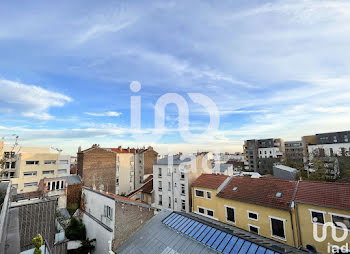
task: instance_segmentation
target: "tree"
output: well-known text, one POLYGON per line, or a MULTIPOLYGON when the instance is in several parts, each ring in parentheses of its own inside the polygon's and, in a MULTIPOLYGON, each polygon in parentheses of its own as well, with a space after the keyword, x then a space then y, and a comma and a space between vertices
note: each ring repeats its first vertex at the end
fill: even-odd
POLYGON ((43 253, 41 251, 41 247, 43 244, 43 239, 41 235, 39 233, 37 236, 32 239, 32 242, 35 248, 33 253, 35 254, 39 254, 43 253))
MULTIPOLYGON (((11 150, 7 156, 5 156, 3 146, 0 146, 0 175, 4 175, 3 174, 8 172, 8 171, 5 167, 6 163, 9 163, 10 168, 13 162, 14 162, 13 159, 15 159, 16 155, 16 153, 18 153, 20 149, 17 149, 19 136, 18 136, 14 134, 11 136, 15 136, 15 140, 11 150)), ((4 141, 4 138, 3 139, 4 141)))
POLYGON ((84 224, 79 220, 74 217, 72 217, 69 225, 66 230, 66 237, 71 240, 85 240, 86 238, 86 229, 84 224))

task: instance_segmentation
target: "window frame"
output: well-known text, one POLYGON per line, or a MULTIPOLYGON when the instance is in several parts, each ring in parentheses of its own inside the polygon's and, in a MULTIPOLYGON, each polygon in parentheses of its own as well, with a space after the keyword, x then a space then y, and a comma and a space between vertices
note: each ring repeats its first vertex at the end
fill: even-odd
POLYGON ((38 185, 38 183, 36 182, 26 182, 28 183, 24 183, 24 188, 31 187, 37 187, 38 185), (33 184, 35 185, 26 186, 26 184, 33 184))
POLYGON ((198 214, 204 215, 205 217, 206 213, 206 209, 204 207, 198 206, 197 205, 197 210, 198 214), (203 209, 203 213, 202 213, 198 210, 203 209))
POLYGON ((231 223, 229 224, 234 224, 235 226, 236 222, 236 208, 231 206, 225 205, 225 218, 226 222, 231 223), (228 221, 228 217, 227 208, 233 209, 234 213, 234 222, 229 220, 228 221))
POLYGON ((37 176, 37 174, 38 176, 37 171, 25 171, 27 172, 23 172, 23 177, 30 177, 37 176))
POLYGON ((107 205, 104 205, 104 216, 110 220, 112 221, 113 219, 113 208, 107 205))
POLYGON ((205 215, 211 218, 212 218, 216 217, 214 215, 215 215, 215 211, 211 209, 208 209, 207 207, 205 215), (212 212, 213 214, 212 216, 208 214, 208 211, 212 212))
POLYGON ((205 191, 200 189, 194 189, 194 191, 195 197, 204 199, 205 197, 205 191), (197 191, 199 191, 203 193, 203 196, 199 196, 197 195, 197 191))
POLYGON ((211 200, 212 200, 212 191, 206 191, 206 199, 211 200), (210 198, 208 197, 208 193, 210 193, 210 198))
POLYGON ((258 235, 260 234, 260 227, 252 224, 248 224, 249 230, 249 232, 251 232, 258 235), (250 230, 251 227, 256 228, 258 232, 257 233, 250 230))
POLYGON ((40 162, 38 161, 26 161, 26 166, 36 165, 40 165, 40 162), (32 164, 28 162, 33 162, 33 164, 32 164), (36 162, 37 162, 37 163, 36 164, 36 162))
POLYGON ((287 241, 286 230, 285 223, 286 225, 286 219, 272 216, 269 216, 270 222, 271 237, 284 241, 287 241), (284 234, 284 238, 280 237, 281 236, 273 235, 272 219, 282 221, 283 223, 284 234))
MULTIPOLYGON (((341 217, 346 218, 350 220, 350 216, 348 215, 340 214, 336 213, 328 212, 331 217, 331 222, 332 220, 333 227, 337 228, 336 229, 342 230, 344 229, 338 226, 336 226, 335 222, 334 224, 333 216, 341 217)), ((350 228, 346 229, 350 232, 350 228)))
POLYGON ((43 175, 54 174, 55 172, 55 170, 43 170, 42 173, 43 175), (49 173, 43 173, 45 172, 51 172, 49 173))
POLYGON ((252 211, 248 210, 247 211, 247 215, 249 220, 258 221, 259 219, 259 213, 257 212, 252 211), (255 219, 250 217, 249 215, 250 213, 253 214, 255 214, 257 218, 255 219))
POLYGON ((325 221, 325 216, 326 212, 318 210, 313 209, 309 209, 311 218, 311 223, 314 224, 323 225, 325 224, 326 220, 325 221), (319 213, 323 215, 323 221, 324 223, 316 222, 313 221, 312 211, 313 212, 319 213))

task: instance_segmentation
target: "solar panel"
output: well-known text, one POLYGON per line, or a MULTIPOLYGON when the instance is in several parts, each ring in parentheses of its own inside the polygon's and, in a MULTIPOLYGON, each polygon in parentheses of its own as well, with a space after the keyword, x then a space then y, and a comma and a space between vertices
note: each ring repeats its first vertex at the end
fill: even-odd
POLYGON ((217 230, 212 237, 206 244, 206 245, 210 246, 215 249, 219 245, 222 240, 226 235, 227 234, 219 230, 217 230))
POLYGON ((228 233, 224 232, 219 229, 211 227, 200 222, 192 219, 186 216, 181 215, 176 213, 173 213, 163 220, 164 224, 204 244, 221 253, 248 254, 280 254, 264 247, 228 233))

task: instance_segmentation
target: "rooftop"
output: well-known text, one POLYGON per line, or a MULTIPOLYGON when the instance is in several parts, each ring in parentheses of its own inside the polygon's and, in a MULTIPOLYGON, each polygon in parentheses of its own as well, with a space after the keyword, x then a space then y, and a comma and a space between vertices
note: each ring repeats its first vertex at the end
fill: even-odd
MULTIPOLYGON (((173 158, 172 166, 173 165, 180 165, 181 163, 190 162, 191 160, 190 158, 180 159, 180 155, 175 155, 171 157, 173 158)), ((156 165, 169 165, 169 160, 170 162, 169 158, 172 156, 167 156, 159 160, 154 164, 156 165)))
POLYGON ((279 164, 278 165, 274 165, 274 167, 281 169, 285 171, 292 172, 298 172, 298 170, 294 168, 279 164))
POLYGON ((82 183, 82 180, 80 176, 78 175, 69 175, 71 176, 66 176, 51 178, 43 178, 46 180, 52 180, 65 179, 67 184, 69 185, 80 184, 82 183))
POLYGON ((193 182, 192 186, 195 187, 200 187, 213 189, 217 189, 228 177, 229 176, 218 174, 202 174, 193 182))
POLYGON ((304 203, 323 206, 335 208, 342 209, 350 210, 350 183, 342 183, 307 181, 299 181, 298 187, 295 198, 295 202, 304 203))
POLYGON ((118 253, 169 253, 173 254, 184 253, 221 253, 238 249, 242 254, 249 253, 254 253, 258 249, 264 253, 283 253, 287 252, 294 253, 300 253, 297 249, 276 242, 251 233, 246 231, 243 231, 232 226, 224 225, 214 221, 190 214, 172 212, 167 210, 163 210, 155 216, 121 246, 115 251, 118 253))
POLYGON ((289 210, 292 201, 296 186, 297 182, 295 181, 285 180, 274 178, 253 178, 245 176, 232 177, 232 178, 217 195, 218 197, 251 203, 259 205, 264 206, 280 209, 289 210), (281 193, 280 195, 276 193, 281 193))

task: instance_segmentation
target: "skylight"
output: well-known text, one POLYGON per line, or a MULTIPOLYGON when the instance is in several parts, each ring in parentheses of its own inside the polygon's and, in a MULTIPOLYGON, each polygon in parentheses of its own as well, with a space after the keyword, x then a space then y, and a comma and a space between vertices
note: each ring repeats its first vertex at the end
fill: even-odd
POLYGON ((235 191, 239 188, 236 186, 235 187, 234 186, 232 190, 235 191))
POLYGON ((277 192, 276 195, 277 198, 281 198, 282 197, 282 193, 281 192, 277 192))

